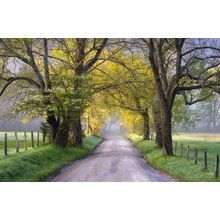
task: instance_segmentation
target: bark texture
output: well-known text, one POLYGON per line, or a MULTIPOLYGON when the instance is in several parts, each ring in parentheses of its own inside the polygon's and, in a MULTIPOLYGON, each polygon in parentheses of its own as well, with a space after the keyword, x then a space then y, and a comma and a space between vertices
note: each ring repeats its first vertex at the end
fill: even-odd
POLYGON ((152 108, 153 112, 154 123, 156 136, 155 141, 158 147, 161 148, 163 147, 162 138, 162 131, 161 114, 161 109, 159 100, 157 98, 154 103, 152 108))
POLYGON ((50 138, 52 143, 56 143, 57 134, 59 127, 59 120, 57 120, 55 116, 48 116, 48 117, 47 121, 50 127, 50 138))
POLYGON ((149 116, 148 109, 145 109, 147 110, 143 113, 142 113, 144 124, 144 128, 143 139, 146 140, 150 140, 150 129, 149 120, 149 116))
POLYGON ((171 124, 172 118, 172 107, 171 109, 169 108, 167 109, 163 108, 162 111, 162 116, 163 114, 162 121, 162 138, 163 146, 166 152, 166 154, 171 155, 173 155, 172 138, 172 122, 171 124))
POLYGON ((69 136, 70 122, 68 119, 64 119, 60 124, 57 136, 57 139, 56 144, 63 148, 67 147, 68 143, 69 136))
POLYGON ((83 141, 83 133, 81 124, 81 120, 80 118, 75 120, 74 121, 72 125, 72 137, 73 145, 78 147, 82 147, 83 141))

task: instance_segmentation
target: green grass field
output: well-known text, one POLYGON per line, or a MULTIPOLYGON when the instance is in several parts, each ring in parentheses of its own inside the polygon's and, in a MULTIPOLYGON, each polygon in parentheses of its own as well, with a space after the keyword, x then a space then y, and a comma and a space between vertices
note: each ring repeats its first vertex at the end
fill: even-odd
POLYGON ((220 153, 220 135, 214 134, 175 134, 173 137, 173 146, 175 146, 175 142, 177 142, 177 151, 175 156, 167 157, 169 156, 164 156, 162 150, 158 149, 153 141, 143 141, 140 136, 136 135, 131 135, 130 138, 135 142, 137 147, 141 152, 146 160, 154 167, 171 175, 182 181, 220 181, 220 178, 216 179, 215 176, 215 163, 216 155, 220 153), (196 165, 194 164, 193 155, 193 148, 198 146, 198 164, 196 165), (205 148, 207 150, 208 160, 208 170, 204 170, 204 152, 205 148), (189 162, 186 158, 187 150, 187 145, 191 146, 190 147, 190 158, 189 162), (180 148, 181 142, 184 146, 184 154, 182 158, 180 155, 180 148))
MULTIPOLYGON (((72 148, 62 149, 52 144, 45 144, 35 148, 29 147, 28 150, 24 150, 18 153, 13 152, 7 156, 0 156, 0 181, 9 182, 14 181, 18 182, 41 181, 45 181, 48 177, 54 173, 62 167, 69 164, 71 162, 82 158, 91 153, 94 148, 102 139, 102 138, 94 136, 87 136, 84 140, 83 149, 76 148, 72 148)), ((14 140, 12 134, 11 139, 11 148, 14 149, 14 140)), ((20 138, 23 136, 20 134, 20 138)))

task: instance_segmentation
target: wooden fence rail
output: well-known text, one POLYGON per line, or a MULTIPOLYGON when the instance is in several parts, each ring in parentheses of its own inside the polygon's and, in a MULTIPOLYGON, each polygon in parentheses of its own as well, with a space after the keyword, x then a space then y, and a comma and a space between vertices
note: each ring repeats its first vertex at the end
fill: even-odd
MULTIPOLYGON (((35 133, 36 132, 31 131, 30 134, 30 139, 32 148, 36 147, 35 146, 35 142, 34 135, 36 138, 36 146, 39 147, 40 145, 40 133, 39 131, 35 133)), ((6 156, 8 156, 9 152, 9 142, 8 133, 4 133, 3 146, 3 154, 6 156)), ((21 148, 20 144, 21 144, 20 140, 19 139, 18 132, 14 132, 15 150, 16 153, 19 153, 21 148)), ((28 132, 25 131, 23 134, 23 138, 22 138, 24 142, 24 149, 26 150, 28 149, 27 134, 28 132)), ((45 137, 43 134, 42 139, 43 144, 45 141, 45 137)))
POLYGON ((34 149, 34 134, 35 133, 31 132, 31 140, 32 146, 34 149))
POLYGON ((207 156, 207 151, 205 149, 204 154, 204 169, 207 170, 208 169, 207 156))
POLYGON ((24 145, 26 151, 27 149, 27 141, 26 130, 24 133, 24 145))
POLYGON ((37 132, 37 147, 39 147, 39 132, 37 132))
MULTIPOLYGON (((179 146, 179 151, 177 151, 178 145, 177 141, 176 143, 175 141, 174 154, 177 155, 177 153, 180 157, 184 157, 188 160, 186 161, 194 160, 194 164, 197 165, 198 163, 198 155, 199 151, 198 147, 191 148, 191 151, 190 150, 190 145, 187 145, 184 151, 184 147, 182 142, 179 146), (193 155, 190 158, 190 156, 192 152, 193 155)), ((219 153, 214 160, 215 160, 215 177, 218 178, 219 176, 219 153)), ((204 162, 203 160, 204 166, 204 170, 208 170, 208 154, 207 149, 204 149, 204 157, 203 155, 204 162)))
POLYGON ((216 155, 216 168, 215 175, 217 179, 219 176, 219 155, 216 155))
POLYGON ((7 133, 5 133, 4 144, 4 155, 7 156, 8 155, 7 150, 8 144, 7 137, 7 133))
POLYGON ((180 154, 182 158, 183 156, 183 144, 181 144, 180 149, 180 154))
POLYGON ((187 149, 187 160, 191 159, 190 158, 190 146, 188 144, 187 149))
POLYGON ((198 158, 198 148, 195 147, 194 150, 194 163, 197 164, 198 158))
POLYGON ((20 152, 19 151, 19 142, 17 132, 15 132, 15 136, 16 144, 16 153, 20 152))

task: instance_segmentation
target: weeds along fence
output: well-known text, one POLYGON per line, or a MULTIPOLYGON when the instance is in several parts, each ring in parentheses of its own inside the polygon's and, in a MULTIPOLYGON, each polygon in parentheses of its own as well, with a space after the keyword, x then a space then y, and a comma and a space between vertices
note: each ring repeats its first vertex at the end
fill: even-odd
POLYGON ((186 158, 186 160, 194 164, 194 165, 198 165, 202 166, 204 171, 215 173, 214 174, 217 179, 219 176, 219 154, 217 154, 211 150, 209 150, 205 147, 201 148, 195 147, 193 147, 189 145, 185 145, 185 147, 183 143, 179 143, 175 142, 174 150, 174 154, 181 157, 186 158))
POLYGON ((29 132, 0 132, 0 156, 6 156, 24 151, 38 147, 44 143, 45 143, 45 136, 39 132, 35 132, 31 131, 29 132))

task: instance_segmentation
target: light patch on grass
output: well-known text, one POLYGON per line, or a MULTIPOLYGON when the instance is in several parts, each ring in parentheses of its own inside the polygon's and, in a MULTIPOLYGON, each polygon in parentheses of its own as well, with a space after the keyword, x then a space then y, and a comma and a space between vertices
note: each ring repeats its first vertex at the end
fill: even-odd
POLYGON ((177 133, 173 135, 173 140, 187 140, 200 141, 204 141, 209 142, 207 141, 214 142, 220 142, 220 134, 216 134, 196 133, 198 134, 194 133, 189 133, 191 134, 185 133, 181 133, 177 134, 177 133))

